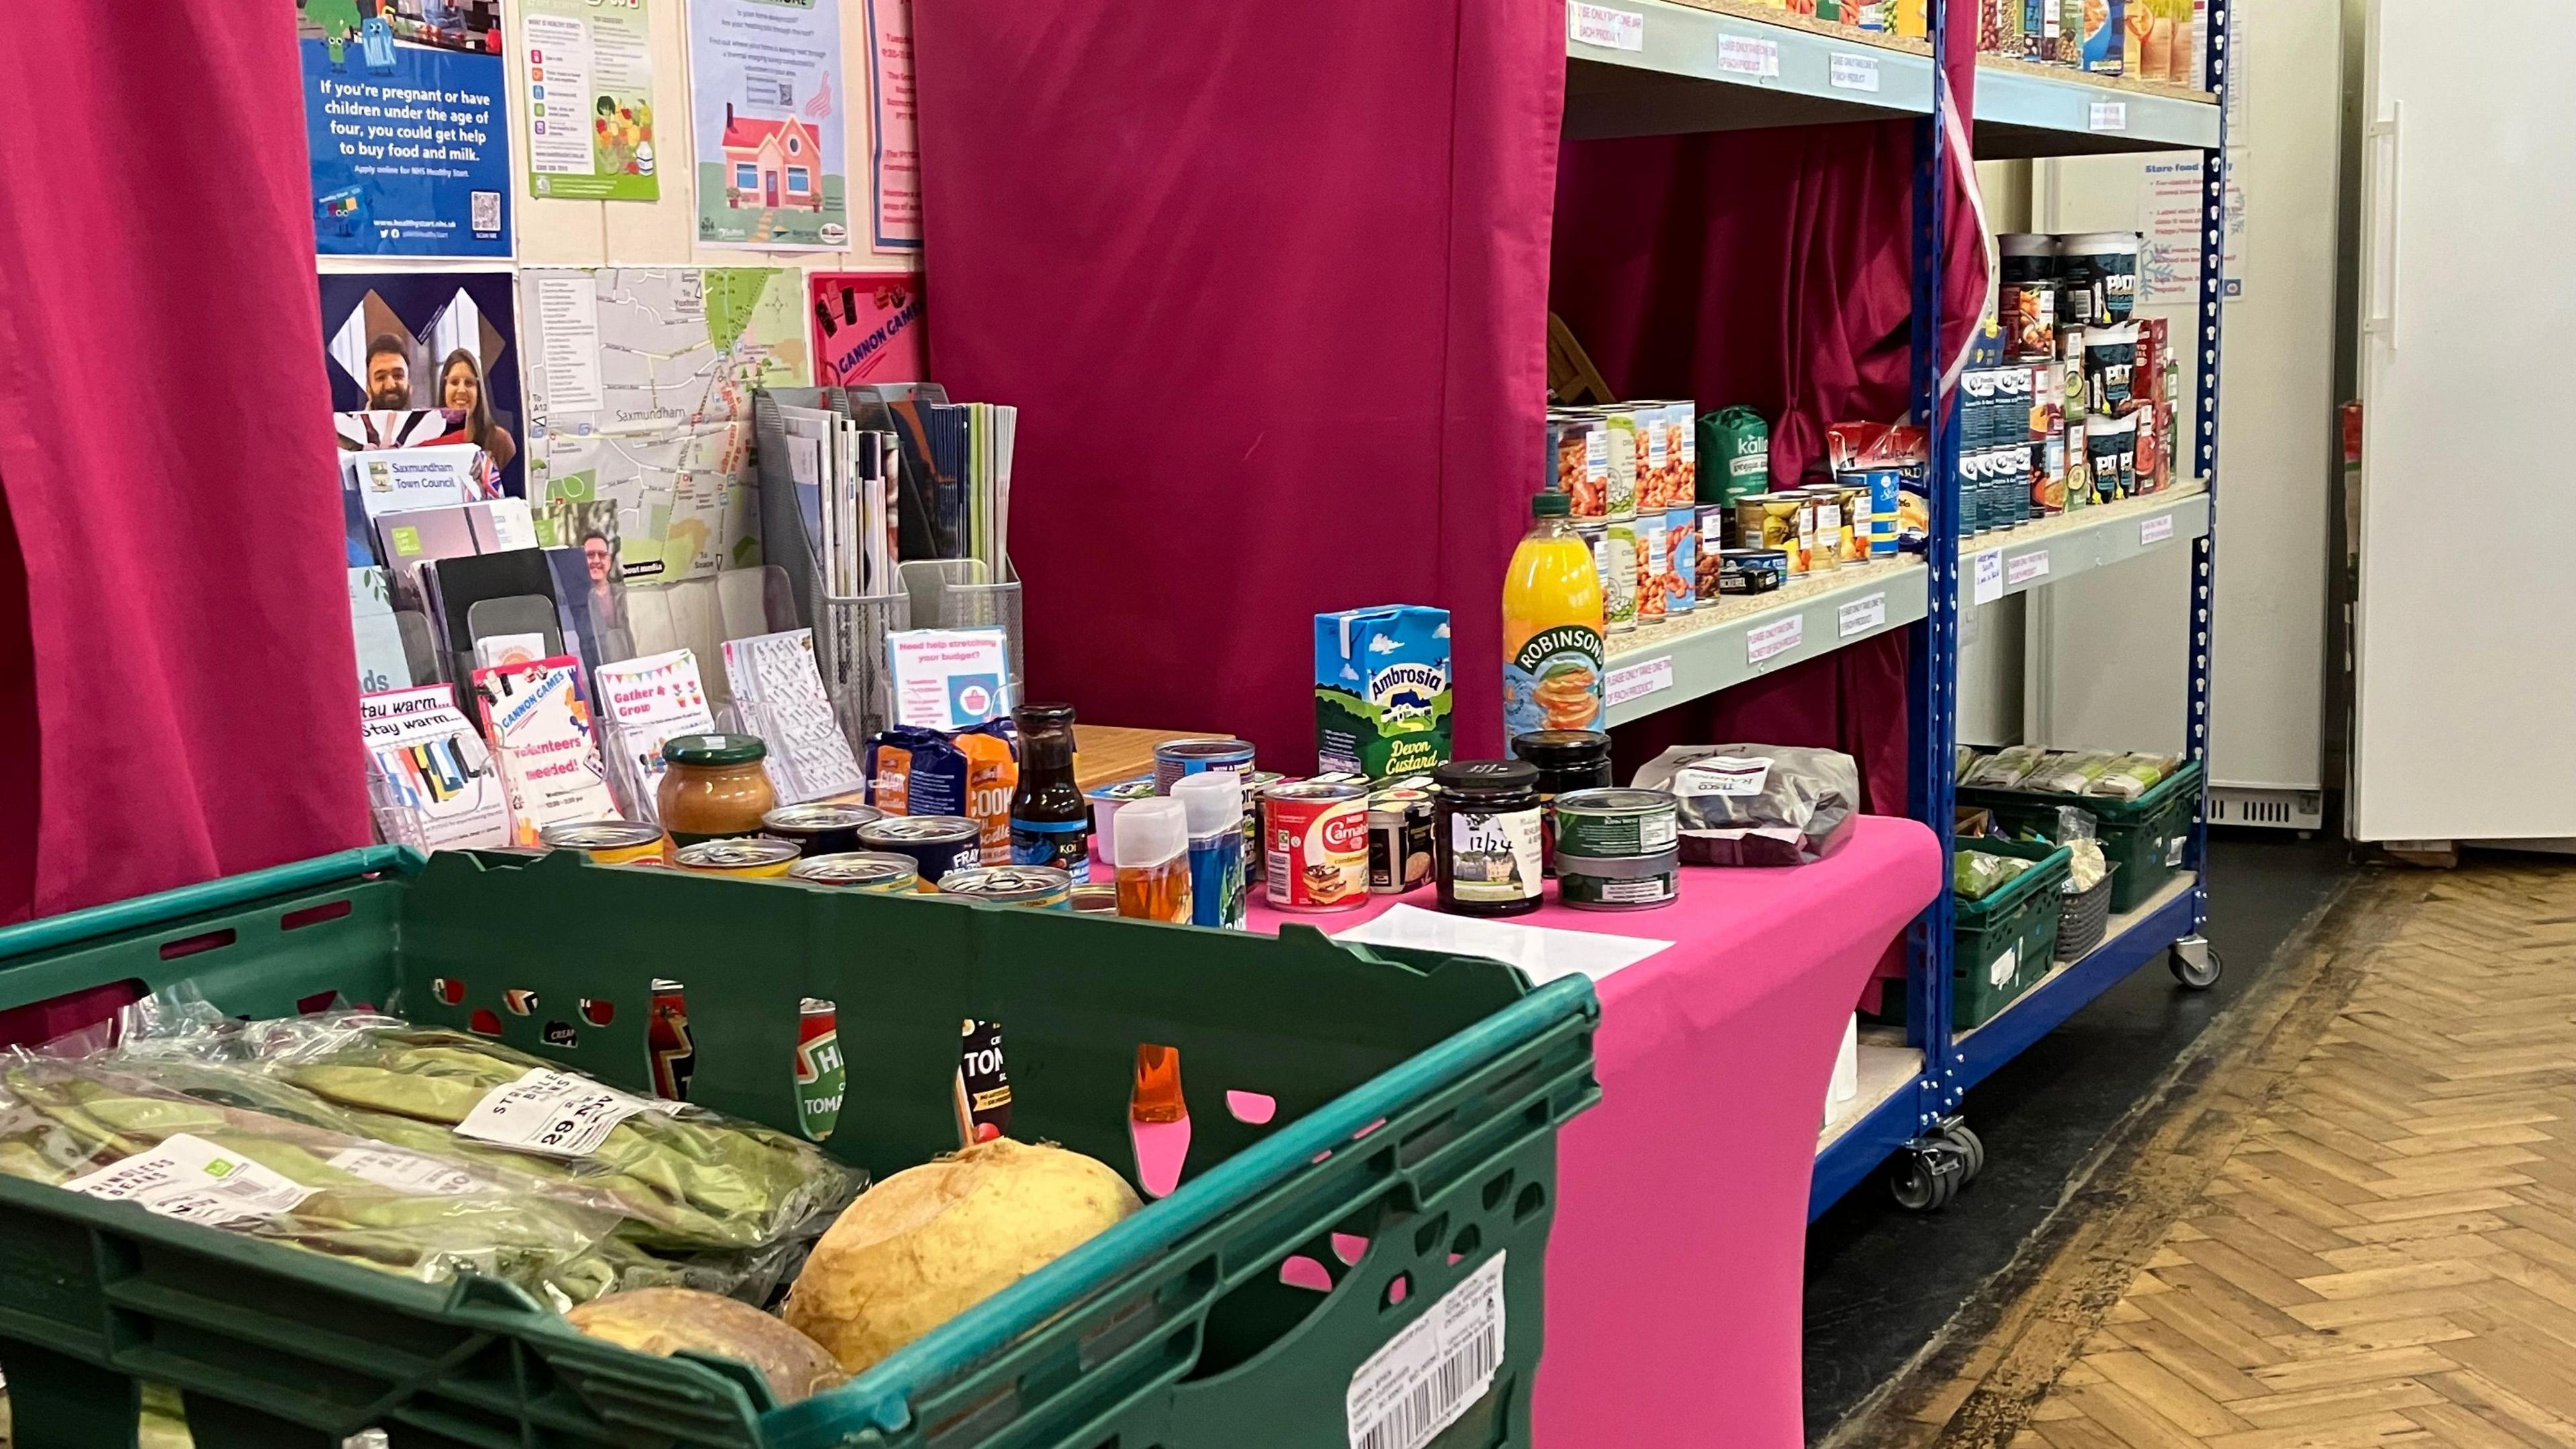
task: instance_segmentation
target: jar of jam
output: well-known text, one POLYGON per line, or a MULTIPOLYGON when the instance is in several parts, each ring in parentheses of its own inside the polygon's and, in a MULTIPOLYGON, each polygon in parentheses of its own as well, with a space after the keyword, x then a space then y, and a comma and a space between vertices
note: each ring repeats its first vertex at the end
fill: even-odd
POLYGON ((679 849, 708 840, 760 835, 764 816, 778 804, 765 767, 766 746, 759 737, 739 734, 697 734, 676 737, 666 743, 663 754, 668 767, 657 791, 657 806, 674 863, 679 849))
POLYGON ((1542 890, 1542 810, 1538 794, 1539 770, 1523 760, 1449 762, 1434 770, 1437 798, 1434 847, 1435 879, 1440 908, 1456 914, 1483 917, 1520 915, 1539 908, 1542 890))
POLYGON ((1538 769, 1538 791, 1542 809, 1542 850, 1546 876, 1557 876, 1553 803, 1558 795, 1586 789, 1608 788, 1613 784, 1610 737, 1605 732, 1586 730, 1550 730, 1526 732, 1512 738, 1512 754, 1538 769))

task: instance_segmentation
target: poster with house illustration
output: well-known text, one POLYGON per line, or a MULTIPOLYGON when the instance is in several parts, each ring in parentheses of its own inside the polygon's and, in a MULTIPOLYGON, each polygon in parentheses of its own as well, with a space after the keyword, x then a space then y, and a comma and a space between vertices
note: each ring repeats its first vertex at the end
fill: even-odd
POLYGON ((840 249, 847 245, 846 172, 847 126, 838 0, 698 0, 689 6, 690 60, 697 169, 698 239, 701 243, 768 250, 840 249))

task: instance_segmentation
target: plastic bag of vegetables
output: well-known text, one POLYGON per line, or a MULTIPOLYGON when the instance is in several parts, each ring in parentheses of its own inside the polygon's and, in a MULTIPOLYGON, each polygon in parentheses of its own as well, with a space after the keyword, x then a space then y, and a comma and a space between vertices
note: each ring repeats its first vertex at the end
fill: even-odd
POLYGON ((2028 869, 2033 862, 1963 847, 1954 852, 1953 894, 1966 900, 1981 900, 2028 869))

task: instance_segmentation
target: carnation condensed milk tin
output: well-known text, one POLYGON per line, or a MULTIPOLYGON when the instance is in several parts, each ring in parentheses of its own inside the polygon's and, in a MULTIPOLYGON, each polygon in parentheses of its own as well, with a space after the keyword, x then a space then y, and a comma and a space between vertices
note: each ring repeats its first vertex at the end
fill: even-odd
POLYGON ((1362 785, 1313 780, 1275 785, 1262 794, 1263 836, 1268 898, 1273 907, 1291 911, 1323 912, 1354 909, 1367 901, 1370 857, 1367 793, 1362 785))

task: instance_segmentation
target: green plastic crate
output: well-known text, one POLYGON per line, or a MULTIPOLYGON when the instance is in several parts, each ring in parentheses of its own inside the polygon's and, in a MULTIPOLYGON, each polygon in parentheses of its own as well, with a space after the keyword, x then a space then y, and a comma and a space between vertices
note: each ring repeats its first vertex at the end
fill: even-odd
POLYGON ((2109 909, 2119 913, 2134 909, 2179 873, 2200 797, 2201 763, 2189 761, 2135 801, 1986 787, 1959 787, 1960 804, 1991 808, 2000 826, 2016 834, 2055 835, 2057 807, 2072 804, 2096 815, 2098 837, 2107 862, 2118 864, 2109 909))
POLYGON ((726 1360, 649 1358, 579 1334, 515 1287, 483 1278, 422 1285, 300 1250, 0 1176, 0 1345, 20 1449, 131 1444, 141 1383, 176 1386, 200 1449, 336 1449, 343 1436, 381 1426, 398 1449, 657 1449, 661 1446, 1148 1449, 1347 1449, 1346 1395, 1356 1369, 1469 1275, 1503 1258, 1504 1348, 1492 1384, 1438 1444, 1526 1447, 1559 1124, 1598 1099, 1590 1042, 1599 1007, 1583 978, 1536 988, 1494 961, 1338 946, 1302 925, 1273 938, 946 901, 591 866, 585 859, 373 850, 328 857, 0 931, 0 1010, 121 981, 148 990, 190 980, 228 1013, 283 1015, 336 991, 448 1026, 495 1025, 507 1043, 647 1092, 646 1017, 653 977, 685 981, 695 1048, 693 1100, 775 1125, 798 1122, 791 1072, 801 996, 836 1000, 849 1088, 829 1150, 882 1176, 955 1147, 951 1091, 961 1019, 1000 1021, 1016 1094, 1014 1131, 1133 1169, 1126 1110, 1137 1043, 1178 1046, 1193 1135, 1179 1190, 831 1392, 778 1408, 755 1372, 726 1360), (1266 1125, 1236 1120, 1228 1092, 1274 1098, 1266 1125), (1329 1294, 1281 1281, 1293 1257, 1333 1279, 1329 1294), (502 1008, 509 990, 537 993, 527 1016, 502 1008), (462 987, 453 1006, 433 996, 437 979, 462 987))
POLYGON ((2070 853, 2063 848, 1999 839, 1960 840, 1956 847, 2033 860, 2036 864, 1978 901, 1954 898, 1953 1030, 1966 1030, 1986 1023, 2050 972, 2061 907, 2058 887, 2068 874, 2070 853))

